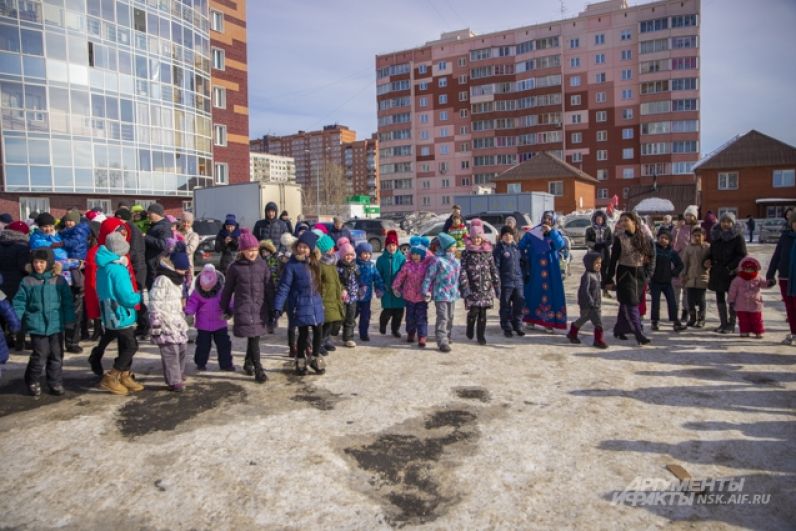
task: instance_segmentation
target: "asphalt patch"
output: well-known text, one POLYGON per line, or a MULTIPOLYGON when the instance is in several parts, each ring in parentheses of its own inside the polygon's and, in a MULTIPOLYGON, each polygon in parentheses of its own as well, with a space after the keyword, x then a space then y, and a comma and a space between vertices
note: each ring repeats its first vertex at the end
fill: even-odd
POLYGON ((453 390, 457 397, 468 400, 477 400, 486 403, 491 401, 491 394, 487 389, 480 387, 469 386, 467 387, 455 387, 453 390))
MULTIPOLYGON (((96 388, 99 379, 95 376, 82 375, 78 377, 67 376, 64 379, 65 394, 60 396, 50 395, 48 387, 43 376, 41 380, 42 393, 38 398, 30 395, 22 377, 17 377, 0 386, 0 417, 3 417, 44 407, 50 406, 86 393, 96 388)), ((81 400, 77 405, 84 405, 81 400)))
POLYGON ((434 521, 448 512, 463 497, 452 474, 460 459, 475 452, 477 442, 480 436, 477 413, 465 408, 437 410, 425 416, 411 419, 382 433, 371 436, 363 443, 346 447, 342 450, 367 476, 368 494, 377 499, 384 509, 387 522, 392 526, 418 525, 434 521))
POLYGON ((319 388, 311 384, 313 376, 309 374, 308 375, 300 376, 293 373, 287 373, 286 377, 289 384, 297 386, 299 388, 296 394, 289 397, 290 401, 304 403, 320 411, 330 411, 334 409, 337 403, 343 399, 341 394, 333 393, 325 389, 319 388))
POLYGON ((246 391, 239 385, 229 382, 218 381, 210 383, 195 383, 187 386, 184 392, 176 393, 165 391, 145 391, 136 395, 134 400, 127 401, 120 409, 116 425, 123 436, 130 438, 135 438, 161 431, 173 431, 179 426, 203 413, 213 410, 224 402, 236 403, 246 399, 246 391))

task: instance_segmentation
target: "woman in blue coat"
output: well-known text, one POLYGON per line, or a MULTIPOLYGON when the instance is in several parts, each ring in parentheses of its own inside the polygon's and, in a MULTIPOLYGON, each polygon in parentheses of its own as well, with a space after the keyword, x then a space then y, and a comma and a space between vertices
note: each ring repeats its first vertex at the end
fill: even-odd
POLYGON ((320 349, 322 337, 322 326, 324 322, 324 307, 320 292, 320 268, 318 260, 314 253, 318 237, 311 231, 304 231, 296 243, 291 257, 282 272, 274 303, 276 319, 280 316, 283 310, 287 312, 290 326, 298 327, 297 351, 295 365, 298 375, 307 374, 307 351, 310 331, 312 334, 312 344, 310 366, 319 374, 324 372, 324 365, 320 357, 320 349))
POLYGON ((565 247, 565 240, 555 227, 555 212, 547 211, 543 213, 541 223, 523 236, 518 247, 525 257, 531 273, 525 283, 525 314, 523 320, 527 323, 543 326, 550 333, 554 328, 566 329, 567 323, 566 302, 558 252, 565 247))

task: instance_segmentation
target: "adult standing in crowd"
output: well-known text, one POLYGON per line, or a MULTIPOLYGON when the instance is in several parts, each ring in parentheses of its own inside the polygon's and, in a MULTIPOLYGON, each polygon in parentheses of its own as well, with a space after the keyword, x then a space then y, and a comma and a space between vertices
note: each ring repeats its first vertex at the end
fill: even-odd
POLYGON ((756 223, 752 215, 750 213, 747 217, 746 226, 747 224, 747 231, 749 235, 749 243, 753 242, 754 231, 756 227, 756 223))
POLYGON ((172 237, 171 223, 165 217, 165 212, 163 206, 157 203, 151 203, 147 209, 150 226, 145 236, 147 273, 146 282, 147 289, 150 289, 155 278, 160 257, 168 252, 168 245, 167 241, 172 237))
MULTIPOLYGON (((0 288, 5 294, 8 300, 12 301, 26 272, 26 266, 29 262, 30 252, 28 242, 29 227, 22 221, 13 221, 0 231, 0 277, 0 288)), ((25 334, 23 329, 14 336, 7 335, 8 346, 15 345, 17 351, 23 351, 25 334)))
POLYGON ((554 328, 566 330, 567 324, 566 301, 558 254, 566 245, 561 233, 556 228, 555 212, 545 210, 540 224, 524 234, 518 246, 525 257, 531 273, 524 287, 526 312, 524 318, 525 322, 544 327, 548 332, 552 332, 554 328))
POLYGON ((343 221, 342 217, 338 216, 333 216, 333 226, 328 235, 332 238, 336 246, 339 239, 345 237, 351 242, 353 241, 350 231, 343 225, 343 221))
MULTIPOLYGON (((137 286, 141 289, 146 285, 147 273, 146 250, 145 236, 136 224, 132 222, 132 212, 130 209, 120 208, 115 212, 115 217, 122 220, 126 223, 126 228, 130 236, 130 247, 129 254, 137 286)), ((145 337, 148 335, 149 325, 147 309, 142 300, 140 304, 140 309, 137 313, 137 325, 135 334, 140 337, 145 337)), ((94 335, 98 335, 96 329, 94 335)))
POLYGON ((274 202, 268 202, 265 208, 265 218, 256 222, 252 230, 252 234, 256 237, 258 241, 270 240, 276 244, 279 242, 283 233, 288 232, 288 227, 283 221, 277 218, 278 210, 278 205, 274 202))
POLYGON ((733 307, 728 307, 726 297, 740 261, 747 255, 745 239, 738 229, 735 216, 729 212, 725 212, 721 217, 718 224, 713 227, 708 261, 710 262, 710 267, 708 289, 716 293, 717 308, 720 320, 720 326, 713 331, 725 334, 734 332, 736 321, 736 313, 733 307))
POLYGON ((194 268, 194 254, 198 247, 200 242, 200 236, 195 232, 194 232, 192 227, 194 220, 194 216, 191 212, 183 211, 178 224, 178 230, 184 240, 186 247, 186 251, 189 261, 191 274, 193 274, 194 268))
MULTIPOLYGON (((694 205, 689 205, 684 211, 682 216, 683 220, 678 225, 673 233, 672 240, 672 248, 682 260, 684 257, 685 250, 691 242, 693 228, 698 226, 698 206, 694 205)), ((672 283, 675 291, 675 300, 681 309, 681 321, 686 320, 689 306, 687 295, 688 291, 685 287, 681 278, 675 278, 672 283)))
POLYGON ((293 226, 289 215, 287 211, 283 210, 279 217, 280 220, 286 225, 287 231, 288 232, 293 233, 293 226))
POLYGON ((239 247, 239 240, 241 233, 238 223, 234 214, 227 214, 224 224, 217 235, 214 245, 214 250, 221 254, 219 268, 222 274, 226 274, 228 268, 237 258, 239 247))
POLYGON ((451 209, 451 215, 447 219, 443 227, 442 232, 448 233, 450 228, 453 223, 454 217, 461 216, 461 208, 458 204, 454 204, 451 209))
MULTIPOLYGON (((596 210, 591 217, 591 226, 587 228, 585 235, 585 241, 587 248, 601 255, 603 264, 607 265, 610 261, 610 249, 613 242, 613 235, 611 229, 607 224, 608 217, 603 210, 596 210)), ((605 283, 607 272, 607 267, 602 267, 600 271, 602 283, 605 283)), ((610 298, 611 296, 608 290, 604 290, 604 295, 610 298)))

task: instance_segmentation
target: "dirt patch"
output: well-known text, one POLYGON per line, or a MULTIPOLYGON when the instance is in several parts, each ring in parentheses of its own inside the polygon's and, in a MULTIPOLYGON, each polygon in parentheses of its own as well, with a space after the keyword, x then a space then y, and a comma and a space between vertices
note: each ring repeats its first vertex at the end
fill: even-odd
POLYGON ((486 388, 471 386, 467 386, 463 387, 457 387, 453 389, 456 396, 462 399, 473 400, 477 400, 486 403, 491 401, 491 394, 486 388))
POLYGON ((187 386, 183 393, 174 393, 166 391, 144 391, 119 409, 119 416, 116 423, 119 430, 125 437, 132 438, 140 437, 154 432, 175 430, 179 426, 203 413, 215 409, 222 401, 238 402, 246 399, 246 392, 243 387, 229 382, 219 381, 210 383, 197 383, 187 386))
MULTIPOLYGON (((65 394, 61 396, 55 396, 48 393, 49 389, 42 376, 42 396, 34 397, 30 395, 22 377, 20 376, 0 387, 0 417, 2 417, 53 405, 85 394, 96 388, 98 381, 96 376, 81 375, 77 377, 67 376, 64 380, 65 394)), ((78 405, 88 404, 81 399, 78 405)))
MULTIPOLYGON (((334 409, 337 403, 344 399, 341 394, 333 393, 325 389, 319 388, 312 384, 313 375, 298 376, 294 373, 289 372, 285 374, 288 384, 299 387, 295 395, 289 396, 289 400, 296 402, 305 403, 314 408, 323 411, 330 411, 334 409)), ((292 364, 290 367, 292 371, 292 364)))
POLYGON ((457 466, 457 459, 474 453, 480 435, 477 412, 461 406, 450 409, 439 409, 425 416, 412 418, 379 434, 368 437, 361 443, 348 446, 342 449, 345 455, 354 461, 359 469, 366 473, 368 488, 362 490, 377 499, 384 509, 387 522, 393 526, 417 525, 433 521, 447 513, 450 508, 459 502, 463 494, 450 476, 457 466))

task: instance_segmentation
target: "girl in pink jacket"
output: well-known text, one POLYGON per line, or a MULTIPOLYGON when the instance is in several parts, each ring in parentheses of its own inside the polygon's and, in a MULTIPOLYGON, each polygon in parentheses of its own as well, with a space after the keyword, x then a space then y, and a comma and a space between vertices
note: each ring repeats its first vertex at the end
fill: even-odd
POLYGON ((425 237, 413 236, 410 240, 410 260, 404 263, 392 284, 392 289, 396 296, 404 299, 406 306, 406 320, 407 342, 413 343, 417 334, 418 346, 422 348, 426 346, 426 340, 428 333, 428 304, 421 289, 426 272, 429 266, 435 259, 428 251, 429 240, 425 237))
POLYGON ((766 279, 759 277, 760 263, 754 258, 747 256, 739 263, 739 273, 731 283, 727 302, 734 308, 737 315, 740 332, 740 337, 749 337, 752 332, 755 338, 759 339, 763 337, 764 329, 762 314, 763 306, 761 289, 767 287, 766 279))

